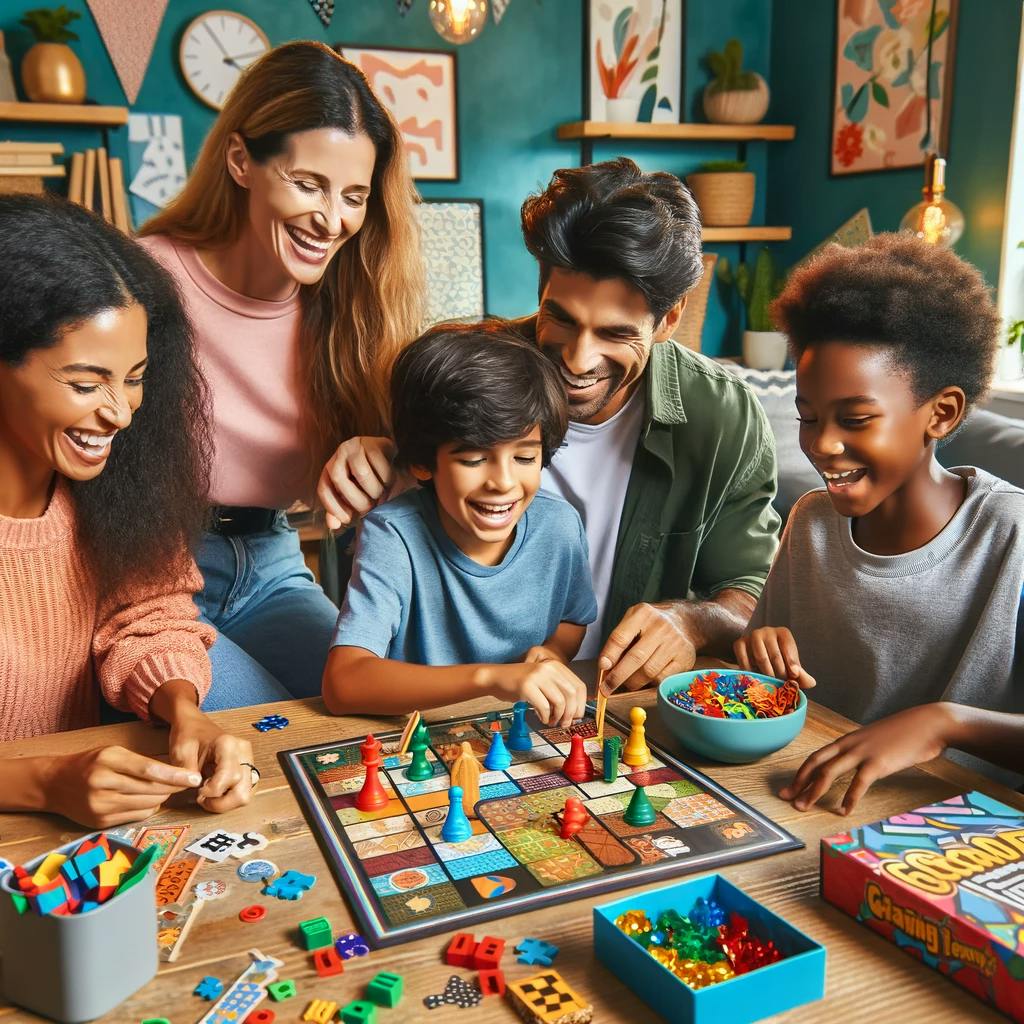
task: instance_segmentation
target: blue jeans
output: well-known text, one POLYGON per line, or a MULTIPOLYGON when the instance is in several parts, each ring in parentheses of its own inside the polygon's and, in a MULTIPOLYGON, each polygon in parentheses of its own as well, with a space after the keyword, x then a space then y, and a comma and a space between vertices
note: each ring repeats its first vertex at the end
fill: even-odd
POLYGON ((217 628, 219 635, 210 652, 214 684, 202 709, 210 710, 320 695, 323 671, 339 611, 319 587, 303 561, 297 532, 289 526, 282 512, 269 531, 230 537, 208 532, 201 539, 195 558, 204 578, 204 588, 196 599, 202 618, 217 628))

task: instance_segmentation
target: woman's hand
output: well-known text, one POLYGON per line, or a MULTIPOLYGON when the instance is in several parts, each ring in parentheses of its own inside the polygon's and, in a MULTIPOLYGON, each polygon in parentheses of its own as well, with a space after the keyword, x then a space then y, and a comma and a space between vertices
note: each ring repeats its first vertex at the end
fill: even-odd
POLYGON ((801 667, 796 642, 790 630, 784 627, 761 627, 737 639, 734 644, 734 652, 739 668, 748 671, 753 671, 786 681, 793 679, 803 691, 816 686, 816 680, 801 667))
POLYGON ((326 464, 320 476, 317 488, 317 497, 326 514, 326 524, 329 529, 336 530, 348 526, 388 497, 396 475, 392 463, 395 452, 394 442, 385 437, 354 437, 342 443, 326 464))

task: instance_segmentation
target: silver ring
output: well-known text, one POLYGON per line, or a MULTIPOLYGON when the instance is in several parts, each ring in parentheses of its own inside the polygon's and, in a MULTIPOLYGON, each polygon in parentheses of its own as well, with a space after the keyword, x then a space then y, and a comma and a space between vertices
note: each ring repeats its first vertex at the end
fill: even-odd
POLYGON ((241 762, 241 767, 249 767, 251 772, 251 787, 255 787, 260 780, 261 776, 260 772, 254 764, 247 762, 241 762))

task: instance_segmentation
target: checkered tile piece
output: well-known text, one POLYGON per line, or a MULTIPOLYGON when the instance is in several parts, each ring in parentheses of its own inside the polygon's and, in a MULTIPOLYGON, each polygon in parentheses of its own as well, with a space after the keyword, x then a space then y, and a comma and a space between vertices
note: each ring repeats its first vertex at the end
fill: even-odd
POLYGON ((548 1024, 588 1024, 592 1018, 592 1007, 570 988, 558 972, 554 970, 546 970, 532 977, 515 982, 508 986, 508 992, 520 1016, 548 1024))

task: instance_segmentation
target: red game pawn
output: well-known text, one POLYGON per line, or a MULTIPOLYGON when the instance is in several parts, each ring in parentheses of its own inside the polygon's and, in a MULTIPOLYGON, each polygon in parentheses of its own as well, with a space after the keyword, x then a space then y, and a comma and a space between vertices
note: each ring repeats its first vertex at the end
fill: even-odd
POLYGON ((584 808, 581 799, 574 797, 568 797, 561 816, 560 838, 568 839, 582 829, 589 818, 589 814, 584 808))
POLYGON ((592 781, 596 774, 593 763, 585 751, 583 737, 579 735, 572 735, 570 751, 562 766, 562 772, 571 780, 578 783, 592 781))
POLYGON ((360 747, 362 763, 366 770, 364 783, 355 800, 355 805, 360 811, 368 812, 380 809, 388 804, 389 798, 380 781, 379 772, 382 764, 380 743, 371 733, 360 747))

